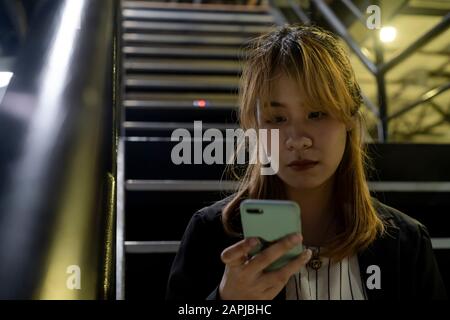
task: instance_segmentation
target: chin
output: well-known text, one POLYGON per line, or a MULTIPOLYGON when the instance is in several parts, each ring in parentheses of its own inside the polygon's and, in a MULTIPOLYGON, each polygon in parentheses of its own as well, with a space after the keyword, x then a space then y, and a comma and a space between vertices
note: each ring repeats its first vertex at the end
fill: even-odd
POLYGON ((310 177, 306 178, 296 177, 287 177, 285 178, 280 176, 280 178, 288 187, 298 189, 313 189, 319 187, 322 183, 323 185, 323 181, 316 178, 312 178, 310 177))
POLYGON ((288 172, 279 172, 278 176, 288 187, 296 189, 304 189, 304 190, 317 188, 321 186, 329 179, 326 177, 314 175, 294 175, 288 172))
POLYGON ((284 181, 286 185, 290 187, 291 188, 299 190, 308 190, 317 188, 322 184, 311 182, 312 183, 304 182, 300 182, 284 181))

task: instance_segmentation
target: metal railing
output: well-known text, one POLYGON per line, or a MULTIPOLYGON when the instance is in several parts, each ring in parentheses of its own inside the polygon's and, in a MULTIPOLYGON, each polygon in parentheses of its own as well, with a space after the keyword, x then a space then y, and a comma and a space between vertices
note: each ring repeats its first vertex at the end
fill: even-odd
POLYGON ((17 58, 13 79, 0 106, 0 172, 2 179, 0 190, 0 299, 98 299, 111 298, 113 294, 114 274, 115 169, 115 155, 118 125, 117 71, 115 31, 115 13, 118 8, 114 0, 62 0, 46 2, 45 13, 32 22, 23 49, 17 58))

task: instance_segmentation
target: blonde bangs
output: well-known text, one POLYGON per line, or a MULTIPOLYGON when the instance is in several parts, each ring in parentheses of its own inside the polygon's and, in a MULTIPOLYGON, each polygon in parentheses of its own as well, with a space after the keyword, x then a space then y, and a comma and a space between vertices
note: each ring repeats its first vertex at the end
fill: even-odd
MULTIPOLYGON (((360 104, 360 97, 355 97, 354 92, 359 92, 359 88, 352 72, 343 75, 341 62, 350 67, 350 61, 337 62, 329 52, 329 48, 324 48, 322 43, 315 41, 311 38, 295 40, 295 45, 288 50, 280 51, 273 50, 264 55, 257 55, 253 56, 247 68, 247 72, 251 73, 253 81, 258 82, 254 84, 253 96, 251 109, 256 113, 257 106, 264 117, 272 117, 274 112, 270 105, 271 88, 281 73, 285 74, 295 82, 303 98, 306 109, 313 111, 322 111, 343 122, 347 126, 351 126, 352 118, 360 104), (349 91, 349 83, 356 87, 349 91)), ((330 48, 338 51, 340 48, 330 48)), ((340 51, 335 54, 343 54, 340 51)))

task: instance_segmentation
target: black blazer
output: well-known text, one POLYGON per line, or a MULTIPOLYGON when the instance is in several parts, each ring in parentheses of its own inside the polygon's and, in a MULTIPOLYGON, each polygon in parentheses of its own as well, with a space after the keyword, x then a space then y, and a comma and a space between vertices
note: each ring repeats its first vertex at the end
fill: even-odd
MULTIPOLYGON (((381 289, 374 289, 370 290, 366 287, 368 299, 406 299, 411 298, 434 299, 447 299, 446 291, 435 259, 429 235, 425 226, 403 213, 380 202, 375 198, 371 198, 380 217, 387 222, 387 235, 378 238, 365 251, 358 253, 358 258, 362 282, 365 286, 370 275, 366 271, 369 265, 378 265, 381 272, 381 289)), ((166 299, 171 300, 211 300, 220 299, 218 288, 224 271, 225 266, 220 258, 222 250, 242 239, 238 237, 231 237, 224 233, 221 218, 222 209, 232 196, 226 198, 200 210, 193 215, 182 238, 180 246, 172 265, 167 286, 166 299)), ((285 287, 276 297, 275 300, 285 300, 285 287)))

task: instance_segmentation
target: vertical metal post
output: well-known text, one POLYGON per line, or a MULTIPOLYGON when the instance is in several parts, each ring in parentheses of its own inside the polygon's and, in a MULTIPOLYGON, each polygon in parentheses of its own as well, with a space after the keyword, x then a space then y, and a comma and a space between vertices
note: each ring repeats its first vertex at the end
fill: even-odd
MULTIPOLYGON (((375 75, 377 86, 377 91, 379 110, 379 121, 381 122, 381 126, 378 126, 378 141, 384 143, 388 142, 388 130, 387 107, 387 99, 385 77, 385 73, 380 72, 379 66, 383 65, 384 61, 384 49, 378 34, 376 32, 373 38, 377 70, 375 75)), ((379 5, 379 0, 374 2, 379 5)))
MULTIPOLYGON (((381 126, 378 133, 380 142, 388 142, 388 130, 387 107, 387 99, 385 78, 385 74, 381 72, 377 72, 376 75, 377 91, 379 110, 379 119, 381 122, 381 126)), ((383 48, 378 37, 375 37, 375 48, 376 64, 380 66, 383 62, 384 58, 383 52, 383 48)))

